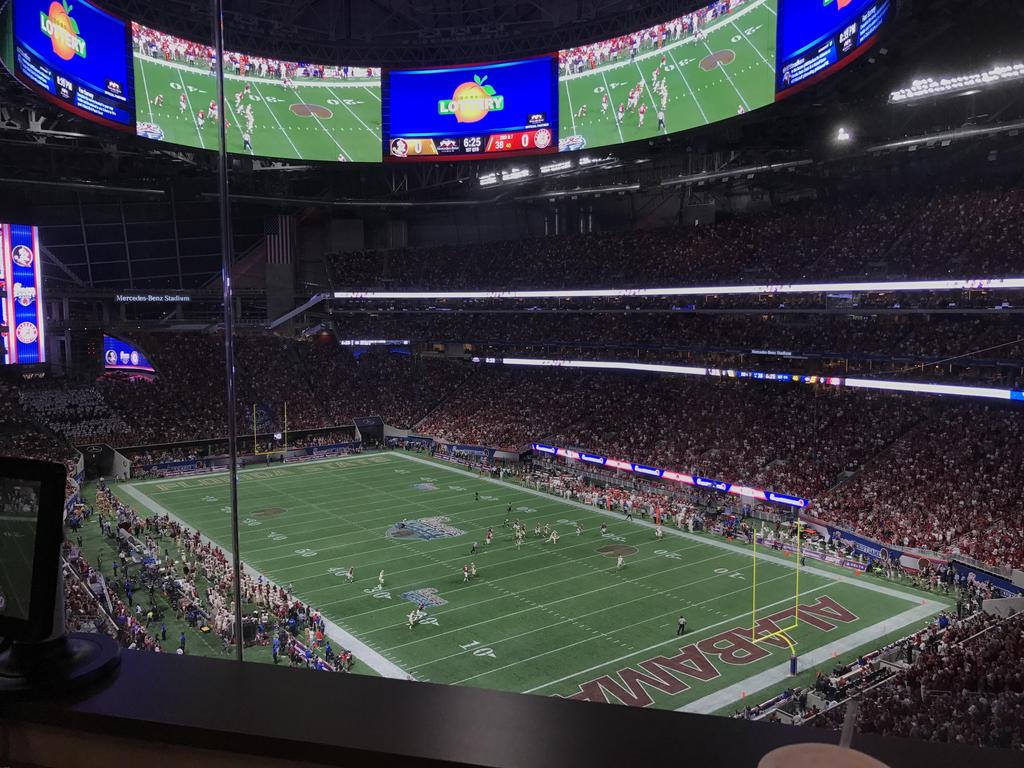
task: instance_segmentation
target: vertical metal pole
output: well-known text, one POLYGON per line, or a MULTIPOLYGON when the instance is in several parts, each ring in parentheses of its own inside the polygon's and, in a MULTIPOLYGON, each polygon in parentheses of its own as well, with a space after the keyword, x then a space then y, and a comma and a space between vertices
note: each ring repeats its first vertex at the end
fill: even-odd
POLYGON ((216 75, 218 114, 218 189, 220 212, 224 326, 229 448, 229 474, 231 507, 236 657, 239 661, 243 660, 242 594, 238 507, 237 450, 237 425, 234 350, 234 306, 231 279, 233 244, 231 226, 226 143, 223 24, 223 0, 211 0, 214 45, 216 60, 216 75))

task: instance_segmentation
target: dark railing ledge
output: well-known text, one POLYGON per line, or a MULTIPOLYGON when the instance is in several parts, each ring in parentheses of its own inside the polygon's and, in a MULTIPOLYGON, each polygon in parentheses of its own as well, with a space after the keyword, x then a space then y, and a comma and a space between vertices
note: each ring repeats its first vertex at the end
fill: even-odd
MULTIPOLYGON (((839 735, 830 731, 691 714, 567 701, 554 698, 333 673, 301 671, 255 663, 240 664, 217 659, 124 651, 120 670, 112 679, 76 696, 0 701, 0 723, 8 729, 7 742, 11 764, 55 764, 30 749, 45 733, 58 734, 66 744, 77 745, 74 766, 110 765, 110 745, 125 743, 124 758, 133 762, 131 745, 145 744, 147 767, 169 764, 161 756, 162 744, 180 767, 189 749, 247 756, 246 765, 263 766, 298 762, 343 765, 551 767, 610 765, 625 768, 635 764, 752 767, 770 750, 788 744, 804 742, 836 743, 839 735)), ((852 746, 892 766, 983 765, 987 768, 1020 767, 1020 753, 874 736, 858 736, 852 746)))

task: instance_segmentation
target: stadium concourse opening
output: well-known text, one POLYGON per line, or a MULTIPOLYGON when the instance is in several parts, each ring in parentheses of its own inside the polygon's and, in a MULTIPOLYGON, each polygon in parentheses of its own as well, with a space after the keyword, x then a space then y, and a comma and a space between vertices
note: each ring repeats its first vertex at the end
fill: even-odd
POLYGON ((660 3, 281 3, 16 0, 0 7, 0 351, 0 454, 55 464, 65 473, 62 514, 29 521, 25 499, 0 492, 0 690, 27 659, 45 671, 31 700, 0 697, 0 765, 109 765, 110 754, 158 768, 193 758, 200 763, 548 766, 663 761, 754 767, 781 745, 826 745, 854 763, 1018 765, 1024 745, 1024 298, 1023 6, 1007 0, 930 4, 866 0, 689 0, 666 12, 660 3), (55 689, 70 646, 91 642, 119 649, 119 669, 71 697, 55 689), (63 526, 59 568, 39 579, 32 541, 63 526), (13 642, 19 623, 42 623, 57 617, 42 647, 13 642))

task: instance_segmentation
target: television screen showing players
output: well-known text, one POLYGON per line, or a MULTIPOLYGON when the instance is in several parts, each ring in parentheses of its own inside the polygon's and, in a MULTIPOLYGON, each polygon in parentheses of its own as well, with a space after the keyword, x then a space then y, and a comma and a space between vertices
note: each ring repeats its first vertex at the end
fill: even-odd
POLYGON ((3 364, 31 364, 45 362, 45 339, 43 315, 41 269, 38 230, 35 226, 0 223, 0 314, 3 364))
POLYGON ((13 7, 13 66, 16 76, 27 85, 79 115, 117 127, 130 129, 134 122, 134 97, 128 31, 125 22, 84 0, 15 0, 13 7))
POLYGON ((105 334, 103 338, 104 356, 103 361, 105 370, 135 371, 152 374, 155 370, 142 351, 129 342, 124 341, 105 334))
POLYGON ((559 52, 560 150, 578 150, 638 140, 689 129, 737 116, 774 102, 775 93, 776 0, 719 0, 692 12, 637 32, 559 52))
POLYGON ((558 113, 556 61, 552 55, 537 58, 489 64, 415 70, 391 70, 385 74, 384 97, 385 152, 390 160, 432 160, 556 152, 558 144, 558 113))
MULTIPOLYGON (((275 158, 333 162, 381 162, 380 69, 339 65, 304 64, 228 51, 225 55, 225 97, 227 148, 232 153, 275 158)), ((131 24, 136 88, 137 133, 144 137, 204 149, 216 149, 218 143, 215 62, 213 47, 172 36, 135 23, 131 24)))
POLYGON ((838 67, 852 62, 858 53, 868 48, 889 13, 889 0, 781 0, 778 36, 779 63, 777 89, 780 97, 790 94, 830 74, 838 67))

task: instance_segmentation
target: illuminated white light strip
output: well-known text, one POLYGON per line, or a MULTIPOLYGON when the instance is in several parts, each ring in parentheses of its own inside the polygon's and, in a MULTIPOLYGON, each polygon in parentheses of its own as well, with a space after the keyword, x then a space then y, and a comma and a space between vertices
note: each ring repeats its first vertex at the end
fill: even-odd
POLYGON ((600 298, 680 296, 785 294, 840 292, 883 292, 1024 289, 1024 278, 974 278, 976 279, 872 282, 743 285, 608 289, 484 291, 337 291, 332 295, 337 299, 378 299, 401 300, 432 299, 600 298))
POLYGON ((817 384, 876 390, 1006 400, 1024 402, 1024 390, 999 389, 984 387, 841 377, 698 367, 616 361, 568 360, 521 358, 473 357, 472 362, 535 367, 556 367, 609 370, 625 370, 682 375, 704 376, 790 383, 817 384))
POLYGON ((924 78, 913 81, 910 87, 895 91, 890 94, 889 101, 893 103, 899 103, 923 97, 940 95, 1024 78, 1024 63, 1018 63, 1013 65, 997 66, 986 72, 957 76, 942 77, 937 80, 933 78, 924 78))

